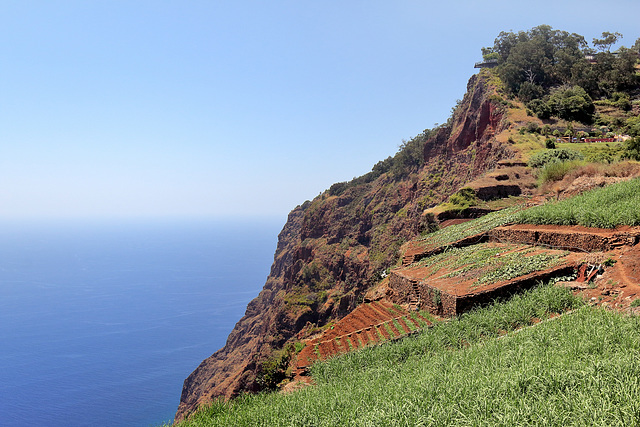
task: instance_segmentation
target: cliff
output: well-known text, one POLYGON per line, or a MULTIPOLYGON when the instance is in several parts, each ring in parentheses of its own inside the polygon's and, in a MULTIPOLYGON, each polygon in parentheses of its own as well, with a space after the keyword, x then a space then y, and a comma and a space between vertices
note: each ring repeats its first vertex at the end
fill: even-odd
POLYGON ((278 239, 278 244, 270 274, 262 291, 248 306, 244 317, 236 324, 224 347, 202 362, 185 381, 176 417, 177 422, 198 406, 217 397, 231 398, 244 391, 254 392, 273 385, 265 375, 265 363, 274 361, 274 355, 299 334, 315 330, 347 315, 361 302, 366 291, 380 279, 382 273, 397 262, 401 245, 429 227, 429 217, 423 215, 424 210, 440 203, 467 183, 494 168, 499 160, 516 155, 506 144, 497 141, 494 136, 507 125, 503 94, 487 69, 469 79, 466 94, 446 126, 420 134, 393 158, 376 165, 372 173, 348 183, 341 183, 292 211, 278 239), (417 147, 417 157, 408 151, 417 147))

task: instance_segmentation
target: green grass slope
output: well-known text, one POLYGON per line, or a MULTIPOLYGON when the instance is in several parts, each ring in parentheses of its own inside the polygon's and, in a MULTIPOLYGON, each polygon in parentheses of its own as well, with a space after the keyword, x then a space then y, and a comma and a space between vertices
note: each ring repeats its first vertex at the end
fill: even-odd
POLYGON ((533 224, 581 225, 586 227, 609 228, 614 228, 619 225, 635 226, 640 224, 640 177, 632 180, 589 191, 575 197, 558 202, 546 204, 522 211, 515 216, 515 222, 533 224))
POLYGON ((242 397, 228 404, 218 403, 191 416, 182 426, 350 426, 481 425, 633 425, 640 417, 640 319, 587 307, 563 288, 543 286, 504 303, 475 311, 398 342, 365 349, 314 365, 313 374, 318 385, 287 395, 273 393, 242 397), (535 318, 543 319, 567 309, 576 309, 573 313, 514 332, 515 328, 530 325, 535 318))

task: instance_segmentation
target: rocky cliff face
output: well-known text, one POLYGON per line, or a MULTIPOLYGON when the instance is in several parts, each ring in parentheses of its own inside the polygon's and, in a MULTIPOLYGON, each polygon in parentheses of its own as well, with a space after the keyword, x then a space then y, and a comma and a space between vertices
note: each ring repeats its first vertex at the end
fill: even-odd
POLYGON ((503 127, 503 108, 497 88, 490 83, 490 74, 483 72, 470 78, 467 93, 455 112, 449 125, 442 127, 423 141, 423 165, 386 171, 369 182, 359 181, 347 185, 337 194, 327 192, 293 210, 280 235, 272 269, 263 290, 248 306, 244 317, 238 322, 228 338, 226 345, 207 359, 185 380, 176 417, 177 422, 198 406, 216 397, 230 398, 244 391, 257 391, 265 387, 264 362, 302 331, 321 327, 334 319, 343 317, 357 306, 370 286, 378 281, 382 272, 397 261, 399 246, 425 229, 429 223, 422 214, 425 209, 440 203, 462 186, 495 166, 498 160, 514 156, 509 148, 495 141, 493 135, 503 127))

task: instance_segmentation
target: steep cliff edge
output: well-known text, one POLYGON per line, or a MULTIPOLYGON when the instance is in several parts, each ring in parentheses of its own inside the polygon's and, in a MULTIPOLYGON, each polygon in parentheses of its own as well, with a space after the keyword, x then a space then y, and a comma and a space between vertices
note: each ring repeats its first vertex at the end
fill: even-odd
POLYGON ((442 202, 461 187, 495 167, 500 159, 513 157, 516 153, 493 137, 506 126, 504 100, 500 88, 489 72, 484 71, 469 80, 467 92, 447 125, 419 134, 394 157, 376 165, 371 173, 348 183, 337 184, 310 202, 306 202, 292 211, 280 235, 271 271, 263 290, 248 306, 244 317, 236 324, 224 347, 205 360, 185 381, 176 418, 177 422, 198 406, 216 397, 230 398, 244 391, 256 391, 270 386, 264 375, 264 362, 302 331, 320 327, 345 316, 359 304, 368 288, 377 282, 384 271, 397 262, 399 245, 423 231, 429 224, 423 210, 442 202))

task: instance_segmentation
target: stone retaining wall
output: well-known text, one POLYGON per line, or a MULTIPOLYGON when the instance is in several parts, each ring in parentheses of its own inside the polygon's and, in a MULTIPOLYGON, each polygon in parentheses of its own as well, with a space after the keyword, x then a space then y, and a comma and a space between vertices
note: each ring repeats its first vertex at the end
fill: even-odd
POLYGON ((454 295, 438 288, 436 283, 431 284, 404 276, 398 272, 391 272, 389 287, 393 290, 392 301, 397 304, 407 304, 410 298, 414 293, 414 283, 418 286, 420 299, 419 308, 428 311, 432 314, 447 317, 452 317, 468 311, 477 306, 487 305, 498 299, 508 297, 514 294, 530 288, 553 277, 572 274, 576 268, 575 264, 571 263, 558 266, 542 271, 535 272, 506 282, 499 286, 484 290, 478 288, 477 292, 468 293, 464 295, 454 295))
POLYGON ((494 241, 548 246, 557 249, 592 252, 597 251, 606 251, 626 245, 633 246, 640 240, 640 230, 616 232, 614 229, 610 232, 599 232, 579 231, 567 228, 552 230, 533 227, 527 228, 516 226, 507 226, 505 227, 496 227, 489 232, 490 240, 494 241))

